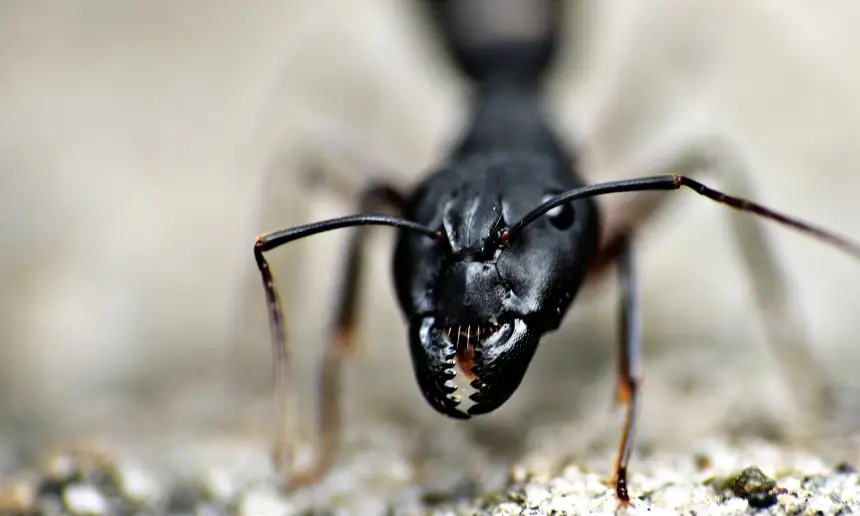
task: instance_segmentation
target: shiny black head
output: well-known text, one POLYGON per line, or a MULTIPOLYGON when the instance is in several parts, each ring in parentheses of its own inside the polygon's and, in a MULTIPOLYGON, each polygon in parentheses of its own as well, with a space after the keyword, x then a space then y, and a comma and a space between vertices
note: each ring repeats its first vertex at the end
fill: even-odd
POLYGON ((419 187, 411 199, 406 217, 440 231, 445 236, 437 242, 413 232, 400 232, 394 267, 399 304, 410 321, 409 341, 417 382, 430 405, 448 416, 463 418, 489 412, 504 404, 520 384, 543 334, 557 328, 579 289, 597 246, 598 222, 594 200, 584 199, 555 208, 506 242, 503 231, 551 196, 581 186, 565 162, 536 156, 477 155, 443 170, 419 187), (457 408, 461 401, 453 381, 458 371, 471 380, 473 405, 467 413, 457 408))

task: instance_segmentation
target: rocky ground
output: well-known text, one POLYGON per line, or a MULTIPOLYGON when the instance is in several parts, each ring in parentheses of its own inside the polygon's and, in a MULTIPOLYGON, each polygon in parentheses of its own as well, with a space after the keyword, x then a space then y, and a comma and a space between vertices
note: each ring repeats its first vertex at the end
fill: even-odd
MULTIPOLYGON (((448 446, 463 446, 462 469, 434 459, 433 449, 426 449, 423 458, 407 447, 408 434, 391 427, 374 431, 372 438, 351 441, 347 456, 319 486, 287 495, 275 489, 264 446, 233 441, 210 442, 192 449, 162 445, 158 450, 109 448, 54 452, 32 470, 19 472, 8 481, 1 502, 2 514, 85 515, 168 515, 410 514, 606 514, 617 509, 612 489, 606 485, 612 453, 593 453, 591 458, 564 458, 552 467, 494 463, 465 442, 449 441, 448 446), (159 454, 159 461, 143 460, 147 454, 159 454), (171 463, 170 471, 151 465, 171 463)), ((756 439, 733 443, 710 439, 685 452, 651 452, 642 449, 632 465, 630 481, 634 506, 629 513, 672 514, 849 514, 860 510, 860 476, 850 462, 832 463, 816 455, 756 439)))

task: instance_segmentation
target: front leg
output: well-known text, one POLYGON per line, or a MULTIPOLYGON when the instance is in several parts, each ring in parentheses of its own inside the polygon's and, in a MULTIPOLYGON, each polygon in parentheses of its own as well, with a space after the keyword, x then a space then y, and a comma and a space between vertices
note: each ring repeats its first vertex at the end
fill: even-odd
MULTIPOLYGON (((766 234, 763 225, 759 219, 731 210, 729 221, 736 245, 745 266, 744 270, 761 314, 764 331, 783 374, 789 381, 799 408, 813 417, 807 421, 813 425, 824 418, 829 418, 836 409, 834 386, 828 379, 827 374, 811 351, 807 329, 803 323, 799 307, 788 288, 788 276, 766 234)), ((735 191, 741 197, 752 198, 753 192, 748 176, 742 173, 730 173, 725 175, 727 188, 735 191)), ((795 421, 792 426, 798 429, 802 427, 795 421)), ((794 432, 795 437, 801 435, 800 430, 794 432)))
POLYGON ((616 394, 616 401, 625 405, 625 419, 615 467, 615 486, 617 498, 622 506, 631 505, 627 486, 627 468, 631 456, 638 403, 638 389, 641 376, 640 370, 641 340, 639 281, 636 271, 630 238, 621 238, 618 245, 618 269, 621 292, 621 304, 619 312, 618 380, 616 394))
MULTIPOLYGON (((342 426, 341 415, 341 379, 344 358, 357 346, 359 329, 357 311, 363 272, 363 259, 367 240, 368 228, 360 227, 353 230, 348 247, 334 321, 330 338, 322 359, 318 387, 318 440, 313 463, 305 470, 293 474, 286 485, 291 488, 314 483, 322 477, 333 463, 340 446, 342 426)), ((399 215, 405 200, 400 192, 388 184, 375 184, 367 187, 360 195, 359 205, 361 214, 385 210, 399 215)))
MULTIPOLYGON (((829 416, 834 408, 831 387, 823 370, 809 348, 807 333, 797 308, 788 290, 787 275, 773 248, 760 218, 748 213, 729 210, 731 231, 739 251, 746 277, 751 284, 756 307, 761 314, 768 345, 786 378, 798 405, 816 420, 829 416)), ((732 141, 715 131, 707 124, 697 122, 678 125, 648 148, 647 152, 624 167, 623 178, 667 174, 695 175, 704 171, 713 172, 724 180, 728 190, 747 198, 752 198, 749 183, 751 173, 739 148, 732 141)), ((602 240, 602 251, 593 271, 599 273, 620 256, 625 246, 626 238, 653 217, 668 200, 664 193, 639 194, 608 196, 602 199, 606 222, 602 240)))
MULTIPOLYGON (((254 250, 256 259, 264 285, 270 317, 272 337, 277 427, 272 455, 276 470, 285 477, 285 489, 315 483, 330 468, 339 447, 341 427, 340 412, 340 377, 343 360, 348 350, 355 346, 357 330, 356 314, 362 271, 362 261, 368 228, 362 226, 355 229, 351 238, 332 332, 321 363, 318 408, 318 441, 312 464, 304 471, 293 472, 294 449, 297 442, 295 423, 298 415, 295 387, 292 383, 292 358, 286 335, 286 326, 270 267, 263 254, 283 244, 283 230, 258 237, 254 250)), ((362 213, 386 208, 400 211, 404 198, 393 188, 386 184, 374 184, 362 191, 358 204, 362 213)))

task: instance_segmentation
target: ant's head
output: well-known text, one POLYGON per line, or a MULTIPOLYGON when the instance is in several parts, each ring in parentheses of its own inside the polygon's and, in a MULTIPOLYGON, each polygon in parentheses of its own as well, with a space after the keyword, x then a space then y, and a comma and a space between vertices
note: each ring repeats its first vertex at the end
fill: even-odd
POLYGON ((399 302, 410 320, 409 340, 416 377, 425 398, 437 410, 449 416, 462 418, 493 411, 507 401, 519 386, 543 334, 557 328, 578 290, 597 247, 598 227, 597 213, 592 199, 582 199, 555 207, 520 230, 510 231, 511 227, 553 195, 581 186, 567 167, 555 167, 555 162, 534 159, 479 163, 467 162, 445 170, 419 188, 411 200, 407 218, 439 232, 436 240, 408 231, 401 232, 394 265, 399 302), (464 400, 454 383, 458 374, 467 379, 475 392, 468 396, 474 404, 465 412, 457 406, 464 400))

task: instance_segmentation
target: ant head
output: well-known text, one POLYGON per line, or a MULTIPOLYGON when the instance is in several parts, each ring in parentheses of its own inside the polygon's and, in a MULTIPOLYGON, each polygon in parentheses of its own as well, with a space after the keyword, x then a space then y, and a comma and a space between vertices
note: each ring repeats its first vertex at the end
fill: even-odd
POLYGON ((582 199, 557 207, 513 236, 506 230, 552 195, 579 187, 569 167, 561 167, 546 159, 508 159, 482 162, 464 162, 443 171, 416 191, 406 218, 440 231, 437 242, 412 232, 401 232, 394 264, 399 303, 410 320, 410 348, 417 381, 427 401, 440 412, 453 417, 464 418, 493 411, 507 401, 520 384, 542 336, 558 327, 578 290, 597 247, 598 227, 597 213, 592 199, 582 199), (465 412, 458 407, 463 398, 453 382, 460 373, 476 391, 468 397, 474 404, 465 412))

